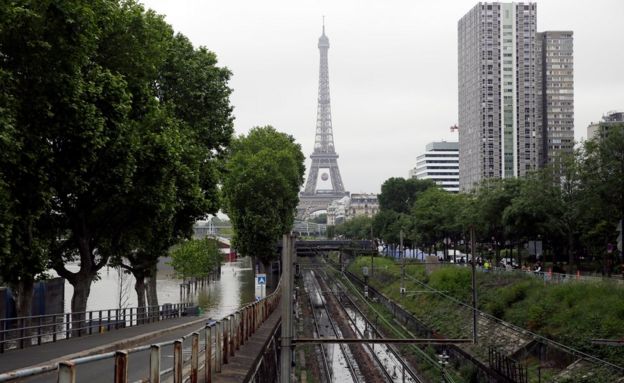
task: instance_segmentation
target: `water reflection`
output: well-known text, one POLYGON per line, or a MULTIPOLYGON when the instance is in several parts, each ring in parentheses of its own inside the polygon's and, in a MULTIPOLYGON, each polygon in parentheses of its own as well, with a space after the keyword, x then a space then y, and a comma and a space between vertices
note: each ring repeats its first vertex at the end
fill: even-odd
MULTIPOLYGON (((254 300, 254 281, 250 258, 246 257, 234 262, 223 264, 220 280, 214 281, 193 293, 190 298, 193 303, 197 303, 204 311, 207 316, 218 318, 233 311, 241 305, 254 300)), ((123 307, 137 307, 137 300, 134 285, 135 281, 132 275, 120 273, 115 268, 104 268, 100 273, 100 278, 92 284, 86 310, 102 310, 123 307)), ((165 270, 159 270, 157 282, 159 304, 180 303, 180 289, 181 279, 177 279, 173 273, 165 268, 165 270)), ((73 286, 66 281, 65 286, 65 312, 71 311, 71 299, 73 292, 73 286)), ((74 272, 79 269, 78 265, 67 265, 68 270, 74 272)))
POLYGON ((249 258, 243 258, 235 262, 227 263, 222 266, 221 280, 206 286, 198 291, 197 295, 193 298, 193 302, 198 304, 209 317, 219 318, 236 310, 242 304, 252 301, 254 298, 254 285, 253 272, 249 258))

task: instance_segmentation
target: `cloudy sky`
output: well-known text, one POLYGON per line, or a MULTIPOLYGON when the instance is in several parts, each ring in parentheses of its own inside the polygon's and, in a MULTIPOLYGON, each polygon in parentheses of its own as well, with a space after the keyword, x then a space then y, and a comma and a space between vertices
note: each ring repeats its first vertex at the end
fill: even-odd
MULTIPOLYGON (((221 65, 227 66, 233 73, 230 84, 234 91, 231 100, 234 107, 236 133, 245 133, 254 126, 269 124, 294 136, 307 156, 312 151, 315 130, 319 57, 317 42, 321 32, 322 15, 326 16, 326 32, 330 40, 329 65, 334 137, 344 184, 350 192, 379 192, 382 181, 393 176, 405 177, 426 144, 435 140, 457 140, 457 134, 448 130, 457 120, 457 21, 478 2, 471 0, 219 0, 143 0, 145 6, 163 14, 176 31, 187 35, 194 44, 205 46, 217 54, 221 65)), ((598 119, 607 111, 624 107, 624 0, 542 0, 538 3, 538 30, 574 30, 575 90, 575 136, 578 141, 585 136, 587 124, 598 119)))

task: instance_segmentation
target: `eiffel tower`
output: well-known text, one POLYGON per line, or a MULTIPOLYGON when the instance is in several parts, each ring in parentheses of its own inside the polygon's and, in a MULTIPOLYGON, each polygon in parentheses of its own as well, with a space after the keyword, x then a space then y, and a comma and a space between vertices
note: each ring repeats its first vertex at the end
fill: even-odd
POLYGON ((298 212, 298 218, 305 219, 313 212, 326 209, 332 201, 349 195, 349 192, 345 191, 337 162, 339 156, 335 151, 332 128, 329 85, 328 58, 329 40, 325 33, 325 27, 323 21, 323 31, 318 43, 320 54, 320 61, 317 116, 315 141, 314 150, 310 157, 312 161, 304 191, 300 193, 298 212), (320 174, 321 187, 318 186, 320 174))

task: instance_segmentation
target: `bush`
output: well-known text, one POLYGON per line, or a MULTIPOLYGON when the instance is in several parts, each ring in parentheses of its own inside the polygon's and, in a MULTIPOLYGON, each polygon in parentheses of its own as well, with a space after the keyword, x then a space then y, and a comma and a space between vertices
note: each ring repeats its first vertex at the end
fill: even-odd
POLYGON ((447 267, 445 268, 441 268, 433 272, 429 277, 429 285, 434 289, 442 291, 463 301, 467 300, 471 294, 471 271, 466 268, 455 268, 447 267))

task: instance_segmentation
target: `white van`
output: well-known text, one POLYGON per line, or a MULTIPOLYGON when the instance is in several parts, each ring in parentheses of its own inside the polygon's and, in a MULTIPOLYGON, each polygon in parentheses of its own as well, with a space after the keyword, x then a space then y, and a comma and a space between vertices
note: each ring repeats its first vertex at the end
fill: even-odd
POLYGON ((509 258, 502 258, 500 261, 500 265, 503 267, 511 266, 513 268, 518 268, 518 264, 515 259, 509 258))

